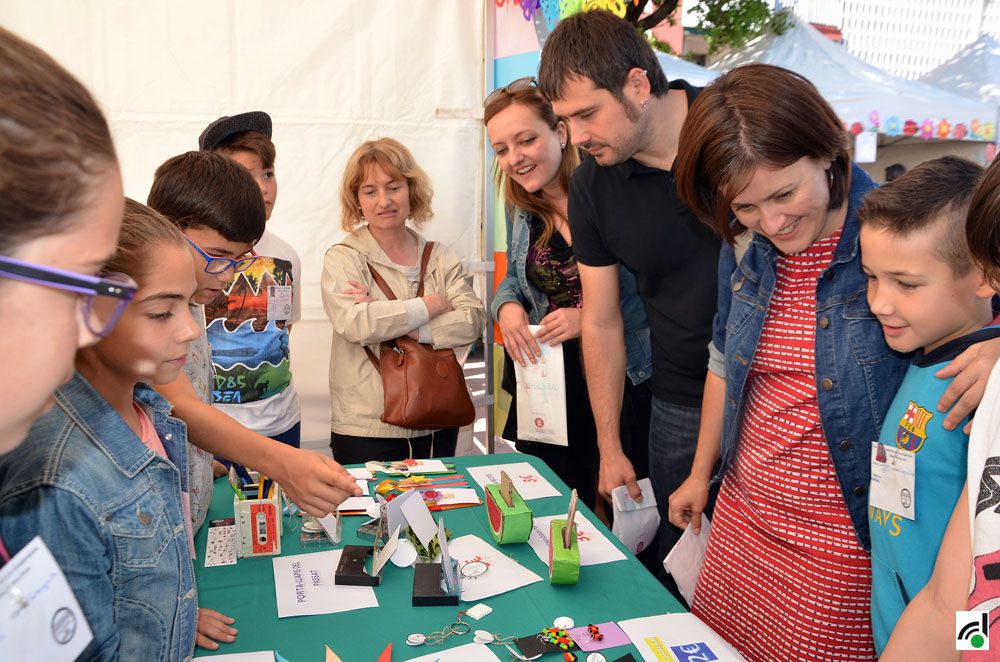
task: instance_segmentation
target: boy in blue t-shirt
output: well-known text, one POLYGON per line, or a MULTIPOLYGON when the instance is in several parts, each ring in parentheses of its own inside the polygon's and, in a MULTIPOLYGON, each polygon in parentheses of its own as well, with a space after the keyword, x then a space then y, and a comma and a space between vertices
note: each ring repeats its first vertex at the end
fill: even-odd
POLYGON ((971 258, 963 229, 970 199, 983 168, 956 157, 943 157, 922 164, 868 196, 860 212, 862 266, 868 278, 868 300, 871 311, 881 322, 887 344, 898 353, 912 353, 910 367, 884 419, 879 441, 872 443, 869 506, 872 555, 872 621, 877 652, 881 654, 904 608, 931 577, 943 535, 966 480, 967 436, 960 425, 953 430, 944 429, 936 404, 951 380, 935 378, 935 373, 971 345, 1000 336, 1000 326, 991 326, 993 290, 971 258))

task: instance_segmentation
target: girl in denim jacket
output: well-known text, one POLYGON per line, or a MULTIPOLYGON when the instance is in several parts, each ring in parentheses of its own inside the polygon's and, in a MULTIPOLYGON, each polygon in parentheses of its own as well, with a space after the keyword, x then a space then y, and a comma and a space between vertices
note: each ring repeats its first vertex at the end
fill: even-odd
POLYGON ((191 342, 200 332, 189 310, 196 287, 192 257, 183 236, 170 222, 140 204, 128 199, 117 252, 104 271, 109 278, 127 275, 140 283, 137 293, 105 340, 77 354, 75 376, 55 393, 55 407, 36 422, 22 446, 0 459, 0 531, 9 546, 20 548, 38 534, 49 546, 83 608, 94 637, 82 658, 102 660, 183 660, 192 657, 196 642, 217 648, 210 638, 233 640, 232 620, 209 610, 198 611, 192 564, 193 546, 187 500, 186 426, 169 415, 172 407, 148 385, 173 381, 183 367, 191 342))
MULTIPOLYGON (((867 488, 870 478, 870 448, 905 370, 905 359, 886 347, 880 325, 866 304, 867 280, 860 268, 857 209, 874 182, 850 161, 846 133, 839 118, 810 83, 795 73, 768 65, 750 65, 730 71, 704 90, 692 107, 681 134, 677 171, 678 191, 686 205, 727 239, 719 260, 719 307, 715 318, 698 447, 689 479, 670 497, 671 522, 698 530, 714 464, 721 459, 722 481, 706 555, 691 610, 732 643, 747 659, 874 660, 869 611, 870 577, 867 488), (754 232, 744 255, 738 260, 732 244, 743 228, 754 232)), ((990 360, 983 360, 973 372, 988 375, 990 360)))
MULTIPOLYGON (((539 93, 533 78, 522 78, 489 94, 484 105, 484 122, 495 152, 498 183, 503 188, 507 204, 508 263, 506 276, 497 288, 491 311, 499 326, 509 360, 505 361, 504 388, 513 396, 503 437, 517 441, 517 450, 541 457, 592 509, 596 504, 599 461, 596 428, 588 396, 580 347, 582 291, 568 221, 568 188, 571 175, 580 161, 576 150, 570 146, 566 124, 555 116, 550 102, 539 93), (513 360, 523 366, 539 354, 539 343, 562 344, 564 351, 569 446, 561 447, 518 439, 513 360), (542 326, 536 336, 529 333, 528 324, 542 326)), ((636 288, 634 276, 622 268, 621 293, 628 366, 625 395, 635 430, 622 441, 638 440, 628 450, 640 475, 647 473, 644 462, 649 413, 648 389, 638 386, 652 375, 648 324, 636 288)))

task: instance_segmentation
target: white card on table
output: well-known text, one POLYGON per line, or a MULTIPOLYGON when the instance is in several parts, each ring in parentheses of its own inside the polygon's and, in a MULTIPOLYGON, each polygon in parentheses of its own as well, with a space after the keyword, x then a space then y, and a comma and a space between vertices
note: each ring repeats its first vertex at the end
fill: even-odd
POLYGON ((233 565, 237 564, 236 528, 234 519, 227 520, 214 520, 209 523, 205 557, 205 567, 211 567, 233 565))
MULTIPOLYGON (((235 653, 219 655, 211 657, 213 661, 228 662, 275 662, 275 656, 273 651, 259 651, 257 652, 235 653)), ((194 659, 199 659, 207 656, 200 656, 196 655, 194 659)))
POLYGON ((358 480, 363 480, 367 481, 373 479, 373 475, 372 472, 365 468, 347 468, 348 473, 353 477, 358 480))
POLYGON ((452 558, 450 554, 445 526, 444 527, 443 516, 438 522, 438 533, 437 535, 440 548, 441 564, 447 590, 452 591, 458 584, 454 569, 451 562, 452 558))
POLYGON ((618 625, 632 641, 645 662, 661 662, 665 660, 671 660, 675 662, 700 662, 706 660, 717 660, 721 662, 742 662, 744 658, 707 625, 695 616, 688 613, 675 613, 618 621, 618 625))
POLYGON ((474 602, 516 589, 542 580, 542 578, 507 556, 484 540, 473 535, 464 535, 450 541, 450 553, 457 562, 460 576, 462 576, 461 597, 462 602, 474 602), (487 571, 463 574, 463 567, 467 564, 476 564, 476 568, 482 568, 481 564, 486 564, 487 571))
POLYGON ((438 506, 459 505, 481 504, 482 502, 475 489, 471 488, 433 488, 440 495, 434 500, 438 506))
POLYGON ((494 654, 488 645, 473 643, 469 643, 460 646, 413 658, 409 658, 408 662, 500 662, 499 658, 494 654))
POLYGON ((871 477, 869 503, 873 507, 896 514, 911 520, 915 520, 915 487, 916 453, 878 442, 872 442, 871 461, 871 477))
POLYGON ((335 550, 272 558, 278 618, 306 615, 327 614, 379 606, 373 587, 336 585, 334 581, 342 550, 335 550))
POLYGON ((75 660, 93 639, 92 631, 67 580, 41 537, 36 536, 0 569, 0 660, 19 660, 34 659, 58 662, 75 660))
POLYGON ((442 460, 434 459, 422 459, 416 461, 416 463, 408 466, 409 473, 412 475, 444 473, 448 473, 454 470, 447 468, 442 460))
POLYGON ((525 501, 534 499, 557 496, 562 494, 550 483, 528 462, 514 462, 509 464, 487 465, 467 468, 466 470, 482 488, 490 484, 497 484, 501 483, 500 472, 505 471, 511 479, 513 486, 525 501))
POLYGON ((359 479, 354 480, 358 486, 361 490, 362 496, 366 496, 370 494, 369 489, 369 485, 367 480, 359 479))
MULTIPOLYGON (((568 439, 564 361, 562 344, 551 346, 546 343, 538 343, 541 350, 541 356, 536 357, 536 363, 528 363, 523 368, 518 362, 514 363, 516 381, 517 417, 517 433, 519 439, 568 447, 568 439)), ((542 328, 538 325, 528 325, 529 332, 534 336, 542 328)))
POLYGON ((337 509, 339 512, 352 511, 366 511, 371 506, 377 505, 372 496, 361 496, 359 497, 349 497, 340 504, 337 509))
MULTIPOLYGON (((578 513, 575 518, 581 566, 592 565, 623 560, 627 557, 583 515, 578 513)), ((554 519, 566 519, 567 514, 534 518, 528 543, 542 562, 548 566, 549 560, 549 540, 550 522, 554 519)))

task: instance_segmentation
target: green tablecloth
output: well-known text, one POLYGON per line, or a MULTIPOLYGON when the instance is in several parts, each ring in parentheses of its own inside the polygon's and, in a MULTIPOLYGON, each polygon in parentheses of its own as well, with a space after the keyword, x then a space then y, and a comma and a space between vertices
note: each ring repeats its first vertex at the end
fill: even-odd
MULTIPOLYGON (((411 607, 413 569, 386 565, 381 586, 374 588, 380 607, 325 615, 278 618, 271 557, 242 559, 234 566, 203 568, 207 525, 196 535, 196 572, 200 606, 214 609, 235 618, 239 634, 235 643, 222 645, 215 653, 198 648, 197 656, 275 649, 290 662, 323 662, 326 644, 346 662, 375 660, 388 643, 393 643, 393 660, 404 660, 472 642, 472 635, 449 637, 442 646, 407 647, 405 640, 409 632, 433 633, 456 619, 457 612, 475 603, 462 603, 457 607, 411 607)), ((473 630, 482 629, 505 636, 525 636, 550 626, 556 616, 571 616, 577 626, 685 610, 583 505, 579 510, 626 554, 627 560, 583 567, 578 585, 553 586, 548 583, 548 569, 527 543, 501 546, 501 550, 544 579, 540 582, 481 601, 495 610, 479 622, 467 617, 473 630)), ((465 467, 528 461, 565 496, 530 500, 529 505, 537 517, 565 513, 568 502, 568 489, 543 462, 529 455, 501 454, 454 458, 458 471, 465 474, 482 499, 482 491, 465 467)), ((472 534, 492 543, 485 506, 440 511, 454 536, 472 534)), ((232 492, 221 479, 217 484, 208 519, 232 517, 232 492)), ((300 546, 298 532, 286 529, 282 541, 283 556, 334 549, 331 544, 300 546)), ((365 517, 344 517, 344 544, 362 544, 355 531, 365 517)), ((632 646, 604 650, 609 662, 630 651, 640 659, 632 646)), ((494 646, 494 651, 501 660, 510 659, 505 649, 494 646)), ((562 659, 552 654, 541 659, 562 659)))

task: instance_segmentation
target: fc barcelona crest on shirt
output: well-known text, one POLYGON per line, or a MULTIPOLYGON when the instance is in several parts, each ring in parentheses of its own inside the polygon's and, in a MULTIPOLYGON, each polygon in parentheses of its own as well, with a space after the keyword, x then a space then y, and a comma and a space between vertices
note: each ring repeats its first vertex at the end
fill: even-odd
POLYGON ((920 450, 927 438, 926 427, 929 421, 933 418, 934 414, 927 409, 921 407, 911 400, 906 411, 900 420, 896 435, 896 446, 907 451, 916 452, 920 450))

